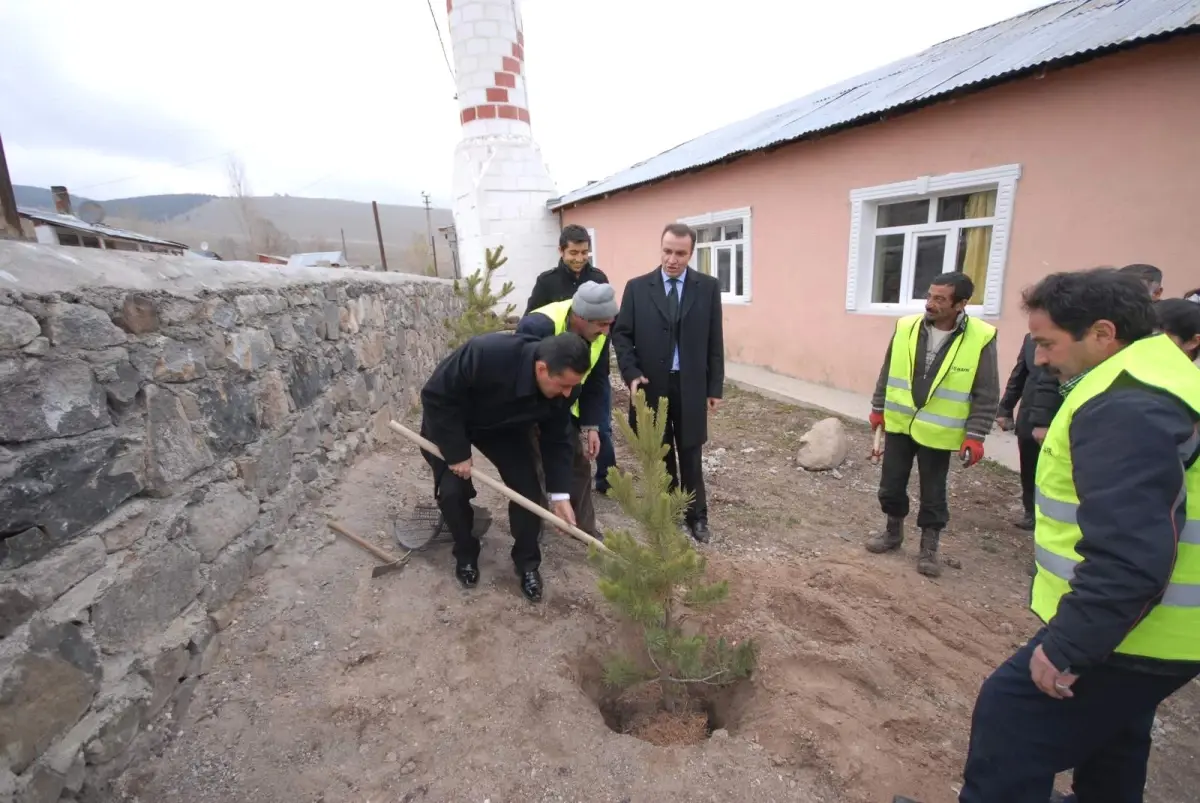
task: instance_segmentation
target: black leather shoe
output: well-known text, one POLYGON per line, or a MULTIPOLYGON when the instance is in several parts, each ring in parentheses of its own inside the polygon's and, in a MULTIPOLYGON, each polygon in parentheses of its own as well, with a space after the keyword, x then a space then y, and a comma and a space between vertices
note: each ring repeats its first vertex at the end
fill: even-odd
POLYGON ((456 566, 455 574, 460 583, 466 588, 473 588, 478 584, 480 573, 477 565, 473 563, 464 563, 456 566))
POLYGON ((596 493, 603 495, 607 495, 607 493, 610 489, 610 486, 607 481, 600 481, 596 483, 595 488, 596 493))
POLYGON ((529 600, 533 602, 539 602, 542 598, 542 580, 539 571, 535 569, 534 570, 522 572, 518 571, 518 575, 520 579, 520 587, 523 595, 529 600))
POLYGON ((703 521, 699 521, 690 525, 689 528, 694 539, 700 543, 709 543, 710 539, 710 531, 707 522, 703 521))
POLYGON ((1024 531, 1033 531, 1035 527, 1035 519, 1033 514, 1026 513, 1020 520, 1013 522, 1013 526, 1024 531))

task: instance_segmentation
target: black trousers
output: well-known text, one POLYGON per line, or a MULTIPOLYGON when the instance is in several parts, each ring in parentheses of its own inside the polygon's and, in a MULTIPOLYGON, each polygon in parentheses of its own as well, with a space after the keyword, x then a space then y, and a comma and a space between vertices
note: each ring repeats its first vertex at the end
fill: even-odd
MULTIPOLYGON (((683 447, 679 445, 682 433, 681 420, 682 402, 678 372, 671 372, 668 385, 668 419, 664 434, 664 442, 669 448, 665 461, 667 470, 672 480, 672 489, 682 486, 685 491, 691 491, 693 495, 692 501, 686 513, 686 522, 690 525, 708 520, 706 495, 702 463, 702 445, 683 447)), ((636 432, 636 424, 632 403, 629 412, 629 422, 636 432)), ((647 402, 653 408, 657 406, 659 396, 652 397, 647 394, 647 402)))
POLYGON ((886 516, 903 518, 909 514, 910 502, 907 490, 914 458, 918 468, 920 503, 916 525, 922 529, 943 530, 949 521, 947 498, 947 479, 952 452, 918 445, 908 434, 886 433, 878 496, 882 511, 886 516))
POLYGON ((1022 494, 1022 502, 1025 513, 1033 516, 1035 509, 1035 479, 1041 444, 1032 438, 1018 436, 1019 463, 1022 494))
POLYGON ((1102 665, 1083 671, 1073 686, 1074 697, 1062 701, 1049 697, 1034 685, 1029 670, 1030 656, 1045 635, 1044 629, 992 673, 982 686, 975 704, 960 803, 1047 803, 1056 774, 1073 768, 1073 789, 1080 803, 1142 803, 1154 716, 1159 704, 1188 682, 1195 675, 1156 675, 1102 665))
MULTIPOLYGON (((422 454, 434 473, 435 497, 454 540, 453 554, 458 564, 478 564, 480 541, 472 535, 473 511, 469 502, 477 495, 473 483, 454 474, 444 461, 422 450, 422 454)), ((471 439, 473 445, 494 464, 503 482, 514 491, 535 502, 544 499, 533 445, 535 441, 525 427, 471 439)), ((540 567, 541 555, 539 541, 541 518, 511 501, 509 507, 510 528, 514 541, 511 553, 512 560, 519 571, 530 571, 540 567)))
POLYGON ((585 532, 594 536, 600 535, 596 525, 594 505, 592 495, 594 473, 591 464, 585 456, 582 431, 577 427, 573 427, 574 444, 572 462, 572 472, 570 488, 570 497, 573 511, 576 518, 576 525, 585 532))

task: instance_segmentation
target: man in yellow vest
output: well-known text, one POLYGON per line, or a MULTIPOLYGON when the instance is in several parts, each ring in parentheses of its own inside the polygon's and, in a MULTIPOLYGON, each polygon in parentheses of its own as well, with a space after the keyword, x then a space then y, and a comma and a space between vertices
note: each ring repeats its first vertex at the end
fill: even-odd
POLYGON ((595 512, 591 494, 592 482, 591 461, 595 459, 600 449, 599 427, 605 418, 611 420, 610 395, 604 392, 609 381, 610 367, 608 335, 618 310, 613 285, 587 281, 580 285, 571 299, 544 305, 528 313, 518 322, 517 333, 546 338, 569 331, 579 335, 590 344, 591 365, 579 388, 571 410, 578 437, 574 438, 574 452, 570 498, 578 527, 597 538, 602 536, 595 523, 595 512))
POLYGON ((1050 275, 1023 295, 1038 365, 1047 365, 1060 379, 1064 400, 1044 439, 1036 477, 1035 572, 1030 608, 1045 625, 983 683, 976 702, 960 803, 1042 803, 1050 798, 1055 775, 1073 768, 1074 797, 1079 801, 1142 802, 1153 721, 1159 704, 1200 673, 1200 438, 1200 372, 1166 335, 1157 334, 1153 303, 1137 279, 1108 268, 1050 275))
POLYGON ((897 550, 904 540, 903 526, 910 506, 907 488, 914 458, 918 466, 920 501, 917 522, 921 535, 917 570, 925 576, 936 577, 942 573, 938 553, 941 532, 948 522, 947 481, 951 455, 957 452, 967 466, 976 464, 984 455, 983 442, 995 418, 1000 398, 996 328, 966 314, 965 309, 975 290, 973 281, 961 271, 937 275, 928 287, 924 314, 905 316, 898 321, 878 379, 869 420, 873 431, 883 427, 886 432, 878 497, 887 521, 885 530, 870 537, 864 546, 874 554, 897 550))

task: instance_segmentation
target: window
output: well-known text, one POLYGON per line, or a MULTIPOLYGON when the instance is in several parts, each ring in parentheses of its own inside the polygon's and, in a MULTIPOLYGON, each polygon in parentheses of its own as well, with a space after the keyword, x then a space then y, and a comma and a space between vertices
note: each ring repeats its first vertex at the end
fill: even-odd
POLYGON ((903 315, 923 309, 925 296, 932 280, 942 273, 961 270, 975 282, 975 292, 968 305, 968 312, 992 316, 999 314, 1016 182, 1021 172, 1018 164, 975 171, 920 178, 911 181, 852 191, 849 257, 846 306, 849 311, 903 315))
POLYGON ((723 302, 748 303, 751 298, 751 209, 747 208, 729 210, 678 220, 696 229, 697 236, 696 248, 689 266, 701 272, 719 278, 723 302))
POLYGON ((591 244, 590 251, 590 261, 593 267, 598 267, 596 260, 596 233, 594 228, 588 227, 586 230, 589 236, 591 244))

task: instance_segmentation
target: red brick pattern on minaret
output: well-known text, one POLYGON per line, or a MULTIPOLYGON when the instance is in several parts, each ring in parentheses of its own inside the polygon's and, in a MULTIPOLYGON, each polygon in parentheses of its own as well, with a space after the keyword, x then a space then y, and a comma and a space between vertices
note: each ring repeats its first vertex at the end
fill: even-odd
MULTIPOLYGON (((522 30, 517 30, 517 42, 512 44, 511 50, 512 56, 501 56, 501 69, 494 72, 494 86, 486 88, 486 98, 488 103, 463 109, 460 113, 460 120, 463 125, 476 120, 491 119, 501 119, 516 120, 529 123, 530 118, 528 110, 510 102, 509 90, 517 89, 517 76, 522 75, 524 56, 524 39, 522 30)), ((448 12, 454 0, 447 0, 448 12)))
MULTIPOLYGON (((452 12, 453 0, 446 0, 446 6, 448 14, 452 12)), ((518 35, 518 42, 522 38, 518 35)))

